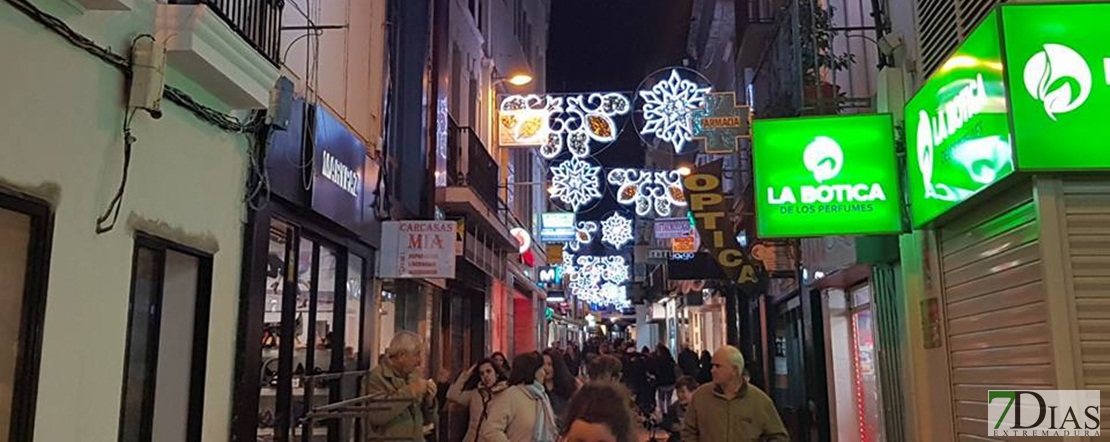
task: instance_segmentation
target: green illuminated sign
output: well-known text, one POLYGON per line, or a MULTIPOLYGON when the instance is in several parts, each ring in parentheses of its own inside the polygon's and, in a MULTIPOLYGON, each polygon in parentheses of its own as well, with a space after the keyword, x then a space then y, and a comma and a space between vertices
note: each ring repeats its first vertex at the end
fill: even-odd
POLYGON ((1110 167, 1110 138, 1104 128, 1110 107, 1110 4, 1056 4, 1052 5, 1014 5, 1001 7, 1002 19, 1017 168, 1022 171, 1065 170, 1104 168, 1110 167))
POLYGON ((863 115, 754 121, 752 129, 757 229, 762 238, 800 237, 834 235, 887 234, 902 232, 901 203, 898 170, 895 157, 892 123, 890 115, 863 115))
POLYGON ((911 223, 916 227, 927 223, 976 193, 1013 172, 1012 154, 998 25, 998 12, 993 12, 981 23, 921 88, 905 107, 907 188, 911 223))

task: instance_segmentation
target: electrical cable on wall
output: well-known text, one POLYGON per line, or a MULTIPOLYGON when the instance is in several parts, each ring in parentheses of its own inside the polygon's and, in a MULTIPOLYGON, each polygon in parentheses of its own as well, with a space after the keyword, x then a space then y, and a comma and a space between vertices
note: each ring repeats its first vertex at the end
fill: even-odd
MULTIPOLYGON (((99 45, 75 31, 59 19, 43 11, 27 0, 7 0, 5 1, 35 21, 50 29, 75 46, 82 49, 122 71, 126 75, 130 75, 131 68, 127 58, 99 45)), ((210 123, 226 131, 240 133, 258 130, 259 126, 255 124, 245 124, 232 116, 199 103, 186 93, 169 85, 165 85, 164 98, 184 108, 203 121, 210 123)))
MULTIPOLYGON (((269 177, 259 159, 265 156, 260 154, 256 143, 261 142, 264 150, 271 132, 265 123, 265 110, 258 111, 245 123, 231 115, 201 104, 185 92, 170 85, 164 85, 160 96, 186 109, 197 118, 228 132, 247 134, 250 147, 248 154, 251 160, 250 168, 256 182, 248 186, 252 190, 247 193, 247 203, 253 210, 260 208, 252 200, 264 190, 269 200, 269 177)), ((25 15, 57 34, 70 43, 120 70, 127 78, 129 86, 134 74, 130 59, 115 53, 75 31, 60 19, 45 12, 27 0, 5 0, 25 15)), ((97 218, 96 233, 101 235, 114 229, 120 213, 125 192, 133 146, 137 140, 133 135, 131 127, 137 108, 129 107, 122 128, 124 145, 122 178, 116 192, 104 213, 97 218)), ((132 41, 132 57, 136 41, 142 38, 154 38, 148 34, 142 34, 132 41)), ((147 109, 156 118, 160 117, 160 111, 147 109)))
POLYGON ((125 117, 122 130, 124 145, 122 174, 120 182, 116 192, 105 211, 101 216, 97 218, 96 233, 101 234, 111 231, 115 226, 122 204, 122 199, 124 195, 126 186, 131 158, 133 144, 136 140, 132 134, 131 129, 131 123, 135 114, 138 109, 131 109, 125 117))

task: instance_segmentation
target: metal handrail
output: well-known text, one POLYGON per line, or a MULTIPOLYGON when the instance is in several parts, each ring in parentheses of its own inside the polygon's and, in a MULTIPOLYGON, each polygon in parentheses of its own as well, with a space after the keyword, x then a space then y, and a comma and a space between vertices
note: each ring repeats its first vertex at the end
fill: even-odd
POLYGON ((249 44, 276 66, 280 64, 280 44, 282 11, 284 7, 284 0, 168 0, 168 4, 191 5, 205 4, 209 7, 219 16, 249 44))
MULTIPOLYGON (((379 436, 371 435, 371 426, 368 419, 368 414, 373 411, 380 411, 389 409, 393 404, 411 402, 411 398, 392 399, 381 393, 374 393, 317 406, 312 406, 312 398, 314 386, 317 382, 327 382, 341 380, 345 378, 360 378, 370 374, 370 370, 362 370, 337 373, 331 373, 302 376, 302 383, 305 387, 305 395, 304 399, 308 410, 298 421, 297 425, 302 427, 302 439, 311 440, 313 427, 318 422, 332 420, 339 420, 341 426, 350 420, 359 429, 360 441, 411 441, 413 437, 379 436)), ((433 426, 433 432, 439 429, 433 426)))

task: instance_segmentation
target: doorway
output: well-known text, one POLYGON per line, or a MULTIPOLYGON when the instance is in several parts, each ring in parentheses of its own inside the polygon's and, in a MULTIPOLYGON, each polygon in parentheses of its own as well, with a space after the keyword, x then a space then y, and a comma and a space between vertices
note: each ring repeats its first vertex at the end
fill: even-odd
POLYGON ((258 441, 335 441, 350 438, 354 428, 341 428, 333 422, 319 421, 310 429, 298 423, 310 409, 343 399, 356 397, 360 387, 352 382, 329 381, 324 385, 303 385, 303 377, 326 373, 350 372, 368 368, 362 353, 365 321, 367 258, 347 250, 302 227, 274 217, 270 222, 261 347, 257 437, 258 441))
POLYGON ((125 357, 122 402, 120 415, 119 438, 120 442, 197 442, 201 440, 212 274, 212 256, 160 239, 139 234, 135 241, 125 357))
POLYGON ((0 436, 12 441, 32 440, 47 286, 53 215, 48 204, 0 192, 0 347, 11 350, 0 355, 0 436))

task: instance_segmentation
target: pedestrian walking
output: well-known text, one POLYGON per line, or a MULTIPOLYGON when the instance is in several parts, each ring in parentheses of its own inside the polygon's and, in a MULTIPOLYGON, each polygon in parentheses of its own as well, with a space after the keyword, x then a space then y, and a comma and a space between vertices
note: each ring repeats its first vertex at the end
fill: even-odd
POLYGON ((493 399, 507 388, 507 374, 500 371, 492 359, 484 359, 477 364, 461 374, 448 390, 447 399, 454 403, 468 407, 469 415, 469 422, 467 431, 463 439, 464 442, 474 442, 478 440, 482 426, 488 418, 490 405, 493 399))
POLYGON ((744 367, 744 357, 737 347, 726 346, 717 350, 712 359, 712 382, 700 386, 694 393, 687 410, 681 434, 683 442, 754 442, 761 441, 788 442, 790 439, 782 421, 771 399, 759 388, 746 382, 742 374, 744 367))
POLYGON ((484 442, 555 442, 558 433, 555 421, 555 415, 543 385, 546 376, 543 357, 539 352, 530 352, 518 356, 513 360, 512 371, 509 377, 509 388, 495 397, 490 405, 488 417, 480 432, 480 440, 484 442))

